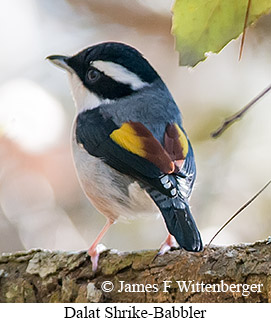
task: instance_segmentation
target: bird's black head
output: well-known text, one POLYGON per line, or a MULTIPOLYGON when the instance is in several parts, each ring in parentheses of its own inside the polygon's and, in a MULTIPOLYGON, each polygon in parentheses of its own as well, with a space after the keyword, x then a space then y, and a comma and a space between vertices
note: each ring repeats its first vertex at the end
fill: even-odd
POLYGON ((49 59, 59 65, 76 73, 86 88, 100 98, 114 100, 131 94, 150 84, 159 77, 157 73, 143 56, 134 48, 122 43, 114 42, 105 42, 85 49, 75 55, 70 57, 60 56, 50 56, 49 59), (62 57, 62 62, 60 62, 62 57))

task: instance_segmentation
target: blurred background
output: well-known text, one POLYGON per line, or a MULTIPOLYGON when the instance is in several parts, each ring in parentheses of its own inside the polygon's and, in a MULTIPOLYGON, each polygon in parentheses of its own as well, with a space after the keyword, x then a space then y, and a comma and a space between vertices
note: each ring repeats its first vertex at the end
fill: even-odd
MULTIPOLYGON (((271 83, 271 15, 262 18, 247 33, 242 60, 238 61, 240 38, 232 42, 218 55, 213 55, 193 69, 178 66, 178 55, 174 49, 174 39, 170 32, 172 0, 57 0, 0 0, 0 39, 1 43, 0 64, 0 253, 35 248, 70 250, 88 249, 105 222, 105 218, 94 209, 83 194, 78 183, 73 165, 70 148, 70 130, 75 110, 65 73, 46 61, 45 57, 52 54, 73 54, 83 48, 102 41, 121 41, 136 47, 149 60, 165 81, 182 111, 185 126, 194 147, 198 171, 196 186, 191 201, 193 213, 206 244, 223 223, 270 179, 271 151, 271 94, 264 97, 242 120, 231 127, 218 139, 211 139, 210 133, 220 125, 224 118, 240 109, 271 83)), ((271 191, 269 187, 259 198, 242 213, 214 240, 214 244, 228 244, 266 239, 271 233, 270 199, 271 191)), ((102 241, 107 247, 125 251, 158 248, 167 235, 162 218, 142 218, 129 224, 117 223, 112 227, 102 241)))

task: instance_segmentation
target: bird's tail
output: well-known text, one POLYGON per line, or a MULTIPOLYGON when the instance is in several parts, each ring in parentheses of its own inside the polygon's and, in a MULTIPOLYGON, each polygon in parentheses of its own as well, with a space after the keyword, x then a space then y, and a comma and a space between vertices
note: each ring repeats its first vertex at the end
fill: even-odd
POLYGON ((171 198, 157 191, 152 191, 148 193, 159 208, 163 216, 167 226, 169 233, 173 235, 180 246, 181 247, 188 251, 198 252, 202 250, 203 248, 201 237, 191 213, 188 203, 185 202, 178 196, 174 198, 171 198))

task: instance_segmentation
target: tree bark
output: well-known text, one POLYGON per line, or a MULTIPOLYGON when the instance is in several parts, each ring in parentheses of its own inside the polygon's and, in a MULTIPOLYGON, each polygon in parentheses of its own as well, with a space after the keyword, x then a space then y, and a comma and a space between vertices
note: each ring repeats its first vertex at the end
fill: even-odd
POLYGON ((270 241, 261 241, 251 244, 243 244, 224 247, 218 246, 211 246, 200 253, 192 253, 177 249, 169 252, 162 256, 157 256, 156 250, 127 253, 119 253, 108 250, 100 255, 99 266, 97 272, 92 272, 90 260, 85 251, 76 253, 68 252, 41 250, 34 250, 5 254, 0 257, 0 302, 141 302, 271 302, 271 246, 270 241), (187 291, 178 289, 184 282, 192 284, 187 291), (103 283, 109 281, 114 284, 113 290, 107 292, 102 289, 111 287, 110 283, 103 283), (243 291, 250 285, 249 295, 243 291), (206 288, 197 291, 197 284, 206 288))

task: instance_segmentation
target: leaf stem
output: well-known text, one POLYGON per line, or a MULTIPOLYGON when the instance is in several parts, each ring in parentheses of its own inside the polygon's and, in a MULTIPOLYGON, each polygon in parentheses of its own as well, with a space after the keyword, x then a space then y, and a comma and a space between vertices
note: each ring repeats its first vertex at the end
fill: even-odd
POLYGON ((239 56, 239 61, 240 61, 242 56, 244 43, 246 33, 246 29, 248 21, 249 13, 251 5, 251 0, 248 0, 248 2, 246 12, 245 20, 244 22, 243 33, 241 41, 239 56))

